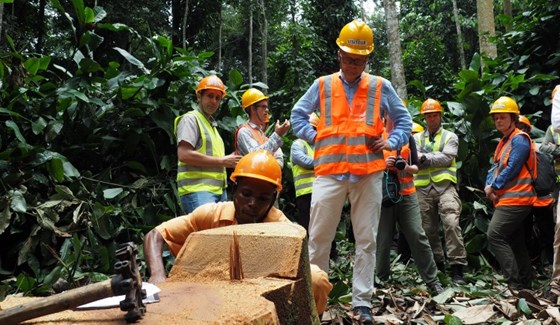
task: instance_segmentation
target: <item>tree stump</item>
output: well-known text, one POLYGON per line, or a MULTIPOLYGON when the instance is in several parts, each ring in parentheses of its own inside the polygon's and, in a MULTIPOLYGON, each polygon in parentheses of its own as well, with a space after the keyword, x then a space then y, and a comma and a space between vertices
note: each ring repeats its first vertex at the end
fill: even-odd
MULTIPOLYGON (((137 324, 320 324, 311 290, 311 282, 305 229, 300 226, 289 223, 265 223, 230 226, 197 232, 190 235, 178 256, 166 282, 158 284, 161 302, 147 305, 147 312, 137 324), (230 248, 234 230, 237 234, 239 245, 239 258, 242 264, 243 272, 243 280, 230 280, 230 248)), ((26 321, 22 324, 73 324, 78 323, 82 325, 99 324, 126 324, 123 313, 118 307, 102 310, 66 311, 26 321)), ((20 304, 27 299, 41 299, 39 298, 19 298, 11 297, 0 304, 3 309, 20 304)))

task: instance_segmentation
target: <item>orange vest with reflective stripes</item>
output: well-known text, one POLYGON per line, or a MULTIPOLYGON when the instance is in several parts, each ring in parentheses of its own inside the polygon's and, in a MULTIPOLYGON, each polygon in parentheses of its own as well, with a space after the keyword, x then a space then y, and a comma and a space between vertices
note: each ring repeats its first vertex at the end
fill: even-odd
POLYGON ((384 129, 383 123, 380 117, 380 105, 382 93, 382 79, 365 73, 360 81, 351 106, 346 99, 346 94, 338 72, 328 76, 324 76, 319 79, 320 105, 321 118, 317 128, 317 135, 315 141, 315 151, 314 156, 315 172, 316 176, 350 173, 356 175, 365 175, 384 170, 386 167, 382 152, 374 153, 368 148, 368 143, 376 137, 381 136, 384 129))
POLYGON ((264 133, 259 132, 252 127, 249 123, 250 122, 247 122, 243 124, 236 130, 234 137, 234 142, 235 154, 239 154, 238 146, 237 142, 237 138, 239 131, 243 128, 247 128, 250 132, 251 133, 253 138, 261 145, 262 145, 268 141, 268 139, 264 134, 264 133))
MULTIPOLYGON (((392 166, 391 170, 396 172, 399 180, 400 186, 400 194, 404 196, 413 194, 417 191, 414 185, 414 175, 407 173, 403 170, 399 170, 392 166)), ((402 147, 400 153, 401 157, 407 161, 410 165, 411 160, 410 159, 410 154, 411 152, 408 144, 402 147)), ((397 156, 397 150, 389 151, 384 150, 384 158, 386 159, 390 156, 397 156)), ((388 136, 388 135, 385 131, 383 134, 385 140, 388 136)))
MULTIPOLYGON (((536 171, 536 155, 532 148, 527 161, 522 167, 518 175, 507 183, 502 189, 495 191, 498 196, 498 202, 494 204, 496 207, 503 206, 518 206, 533 205, 536 199, 536 195, 532 183, 532 176, 529 170, 536 171)), ((494 158, 494 162, 497 166, 493 172, 493 180, 497 177, 501 171, 505 169, 507 166, 512 147, 512 139, 516 136, 526 136, 531 143, 530 137, 524 132, 516 128, 506 139, 502 137, 495 151, 494 158)))

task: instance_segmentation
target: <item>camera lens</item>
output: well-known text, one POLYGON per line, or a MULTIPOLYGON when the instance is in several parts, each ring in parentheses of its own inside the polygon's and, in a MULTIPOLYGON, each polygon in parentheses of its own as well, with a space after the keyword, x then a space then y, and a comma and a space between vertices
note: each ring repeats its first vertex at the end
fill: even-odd
POLYGON ((403 170, 406 166, 406 161, 401 157, 397 157, 394 164, 395 168, 397 168, 399 170, 403 170))

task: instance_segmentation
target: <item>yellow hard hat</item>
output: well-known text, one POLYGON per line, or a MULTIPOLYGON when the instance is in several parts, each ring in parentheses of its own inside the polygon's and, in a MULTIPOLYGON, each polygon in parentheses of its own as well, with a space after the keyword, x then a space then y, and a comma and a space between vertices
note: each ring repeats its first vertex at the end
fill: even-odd
POLYGON ((348 53, 360 55, 368 55, 374 51, 374 42, 373 44, 374 37, 373 32, 369 26, 365 22, 358 20, 354 20, 347 24, 342 28, 336 41, 337 44, 341 50, 348 53))
POLYGON ((443 110, 439 101, 430 98, 426 100, 422 103, 421 110, 421 114, 431 113, 436 112, 442 113, 444 111, 443 110))
POLYGON ((415 122, 413 122, 412 131, 411 131, 414 135, 414 133, 418 133, 424 131, 424 127, 421 125, 415 122))
POLYGON ((519 122, 524 124, 528 126, 529 127, 529 131, 531 131, 532 127, 532 125, 529 119, 523 115, 519 115, 519 122))
POLYGON ((493 103, 491 108, 489 114, 502 113, 507 113, 520 114, 520 111, 518 106, 516 102, 512 98, 505 96, 503 96, 499 98, 493 103))
POLYGON ((266 150, 263 149, 259 149, 248 154, 242 157, 237 164, 234 171, 229 178, 234 182, 236 182, 237 178, 240 177, 254 178, 266 181, 275 185, 279 192, 282 188, 282 172, 280 166, 272 154, 266 150))
POLYGON ((211 89, 216 90, 222 92, 222 97, 226 96, 226 92, 224 84, 220 78, 215 75, 209 75, 201 80, 198 85, 196 92, 198 94, 203 90, 211 89))
POLYGON ((242 105, 243 109, 245 109, 250 106, 262 100, 267 99, 270 97, 264 95, 260 90, 253 88, 249 88, 251 89, 246 90, 242 96, 242 105))

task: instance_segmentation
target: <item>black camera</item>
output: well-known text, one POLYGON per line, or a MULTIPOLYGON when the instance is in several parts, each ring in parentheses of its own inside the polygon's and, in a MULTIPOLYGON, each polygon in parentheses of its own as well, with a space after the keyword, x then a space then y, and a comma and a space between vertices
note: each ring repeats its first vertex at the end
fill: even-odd
POLYGON ((407 164, 406 160, 400 156, 397 156, 394 163, 395 168, 399 170, 404 170, 407 164))

